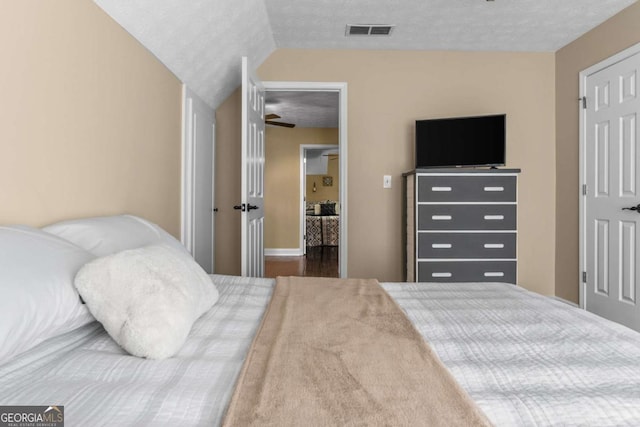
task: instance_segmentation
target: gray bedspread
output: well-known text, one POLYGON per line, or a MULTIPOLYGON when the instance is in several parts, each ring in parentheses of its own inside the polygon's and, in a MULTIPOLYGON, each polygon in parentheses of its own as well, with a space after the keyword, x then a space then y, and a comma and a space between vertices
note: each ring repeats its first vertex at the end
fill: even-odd
POLYGON ((272 291, 274 280, 241 278, 232 276, 213 276, 220 292, 220 298, 217 304, 196 322, 185 345, 175 357, 159 361, 142 359, 128 355, 109 337, 100 324, 96 322, 74 331, 47 341, 0 367, 0 405, 64 405, 66 426, 211 426, 219 424, 232 394, 235 381, 272 291))
POLYGON ((623 426, 640 426, 640 333, 561 302, 506 284, 444 284, 388 283, 382 285, 398 303, 454 376, 496 426, 623 426))
MULTIPOLYGON (((640 334, 565 304, 505 284, 437 284, 387 283, 382 285, 398 303, 454 376, 496 426, 564 425, 640 425, 640 334)), ((0 367, 0 405, 64 405, 67 426, 115 425, 120 426, 210 426, 219 424, 230 399, 236 379, 272 291, 273 280, 213 275, 220 291, 220 301, 195 324, 185 346, 176 357, 161 361, 144 360, 127 355, 112 341, 99 324, 95 323, 47 341, 0 367)))

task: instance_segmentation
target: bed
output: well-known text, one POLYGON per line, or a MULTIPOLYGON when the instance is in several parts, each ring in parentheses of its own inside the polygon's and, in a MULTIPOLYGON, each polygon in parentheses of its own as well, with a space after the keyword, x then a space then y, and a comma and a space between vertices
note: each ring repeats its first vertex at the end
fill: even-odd
MULTIPOLYGON (((382 287, 400 307, 454 377, 494 425, 640 425, 640 334, 564 303, 529 292, 516 286, 498 283, 383 283, 382 287)), ((175 356, 162 360, 149 360, 129 355, 111 339, 99 322, 91 321, 63 333, 56 334, 2 362, 0 366, 0 405, 64 404, 67 425, 218 425, 223 418, 248 350, 273 291, 274 280, 214 275, 210 277, 219 292, 219 300, 194 323, 186 341, 175 356)))
POLYGON ((306 240, 306 246, 310 247, 327 246, 339 246, 339 232, 340 218, 338 214, 339 210, 338 203, 334 201, 325 201, 320 203, 310 202, 307 203, 307 207, 305 220, 306 240))

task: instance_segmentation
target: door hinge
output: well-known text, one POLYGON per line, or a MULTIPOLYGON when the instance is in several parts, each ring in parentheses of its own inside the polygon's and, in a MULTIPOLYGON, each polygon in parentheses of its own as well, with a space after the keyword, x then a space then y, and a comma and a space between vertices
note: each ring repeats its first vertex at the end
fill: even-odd
POLYGON ((582 107, 583 109, 587 109, 587 98, 588 97, 584 96, 577 99, 582 102, 582 107))
POLYGON ((583 283, 587 283, 587 273, 588 272, 584 271, 582 273, 582 281, 583 283))
POLYGON ((582 194, 586 196, 588 193, 588 188, 587 184, 583 184, 582 187, 582 194))

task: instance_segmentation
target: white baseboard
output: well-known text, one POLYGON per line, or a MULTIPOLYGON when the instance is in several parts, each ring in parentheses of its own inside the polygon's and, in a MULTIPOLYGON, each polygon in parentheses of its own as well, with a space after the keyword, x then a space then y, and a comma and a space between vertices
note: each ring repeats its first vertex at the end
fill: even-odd
POLYGON ((265 256, 303 256, 303 251, 299 248, 264 248, 265 256))

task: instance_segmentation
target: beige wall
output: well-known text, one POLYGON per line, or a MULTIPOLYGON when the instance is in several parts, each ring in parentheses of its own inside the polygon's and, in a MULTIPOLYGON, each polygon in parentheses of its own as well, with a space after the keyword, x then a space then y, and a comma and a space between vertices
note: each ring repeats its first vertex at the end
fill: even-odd
POLYGON ((258 70, 260 77, 266 80, 317 81, 348 82, 348 183, 349 235, 348 274, 353 277, 373 277, 387 281, 402 280, 401 211, 401 173, 412 168, 414 120, 429 117, 503 113, 508 114, 508 167, 522 168, 520 183, 519 240, 519 280, 523 286, 545 294, 554 294, 555 232, 555 97, 554 53, 428 52, 400 51, 295 50, 282 49, 273 53, 258 70), (382 189, 382 177, 385 173, 393 176, 393 189, 382 189))
POLYGON ((578 303, 579 287, 579 237, 578 233, 579 191, 579 164, 578 160, 579 144, 579 112, 577 102, 579 94, 579 72, 640 41, 640 2, 634 4, 578 39, 556 52, 556 109, 557 113, 556 144, 557 205, 556 218, 556 295, 578 303))
MULTIPOLYGON (((300 208, 300 144, 336 144, 338 140, 338 129, 324 128, 284 128, 266 126, 265 178, 265 248, 299 248, 300 208)), ((322 186, 321 182, 316 184, 322 186)))
POLYGON ((175 235, 179 235, 180 217, 181 95, 181 83, 161 63, 91 1, 83 0, 3 2, 0 26, 0 224, 20 223, 38 226, 66 218, 127 212, 150 218, 175 235))

